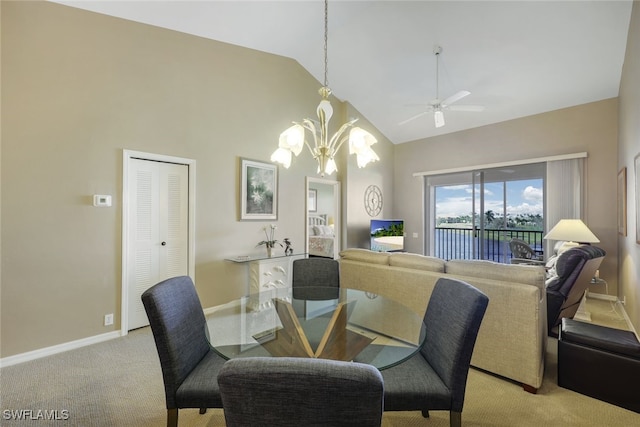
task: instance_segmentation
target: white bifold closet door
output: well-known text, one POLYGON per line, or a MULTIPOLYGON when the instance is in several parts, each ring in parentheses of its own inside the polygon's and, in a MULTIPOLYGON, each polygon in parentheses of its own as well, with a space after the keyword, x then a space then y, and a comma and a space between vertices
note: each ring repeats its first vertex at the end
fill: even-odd
POLYGON ((189 170, 187 165, 137 159, 131 159, 129 166, 129 192, 128 245, 127 274, 129 286, 128 311, 128 329, 132 330, 149 324, 141 299, 142 293, 155 284, 167 278, 188 274, 188 188, 189 170))

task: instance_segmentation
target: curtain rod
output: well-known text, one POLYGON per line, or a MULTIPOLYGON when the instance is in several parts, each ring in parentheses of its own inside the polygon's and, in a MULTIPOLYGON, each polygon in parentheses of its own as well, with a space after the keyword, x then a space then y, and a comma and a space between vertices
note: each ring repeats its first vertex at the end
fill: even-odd
POLYGON ((587 152, 578 152, 580 153, 575 153, 560 155, 512 161, 486 164, 469 167, 462 167, 438 170, 433 171, 417 172, 413 173, 413 177, 419 177, 464 172, 468 172, 476 170, 496 168, 538 163, 553 161, 566 160, 589 157, 587 152))

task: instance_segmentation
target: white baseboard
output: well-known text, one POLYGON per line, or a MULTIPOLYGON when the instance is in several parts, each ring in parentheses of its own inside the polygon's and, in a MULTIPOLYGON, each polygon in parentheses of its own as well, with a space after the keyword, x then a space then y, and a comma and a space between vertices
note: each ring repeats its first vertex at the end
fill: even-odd
POLYGON ((589 292, 587 295, 588 298, 593 299, 603 300, 617 302, 618 300, 616 296, 608 295, 609 294, 604 294, 589 292))
MULTIPOLYGON (((65 343, 31 351, 11 356, 0 358, 0 368, 8 366, 14 365, 67 351, 121 337, 128 334, 120 330, 110 332, 65 343)), ((228 303, 217 306, 215 306, 204 309, 205 316, 211 313, 232 305, 228 303)))
POLYGON ((94 344, 117 338, 123 335, 120 330, 111 332, 56 345, 11 356, 5 357, 0 359, 0 368, 17 364, 56 354, 94 344))
POLYGON ((230 301, 230 302, 202 309, 206 317, 207 316, 219 310, 222 310, 228 308, 235 307, 239 305, 237 301, 230 301))

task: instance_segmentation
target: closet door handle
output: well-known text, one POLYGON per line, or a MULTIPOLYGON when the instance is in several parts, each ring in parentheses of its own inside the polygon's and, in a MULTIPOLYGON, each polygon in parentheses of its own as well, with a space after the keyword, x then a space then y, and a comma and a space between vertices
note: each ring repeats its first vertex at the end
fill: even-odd
POLYGON ((166 242, 164 240, 161 244, 162 246, 166 246, 166 242))

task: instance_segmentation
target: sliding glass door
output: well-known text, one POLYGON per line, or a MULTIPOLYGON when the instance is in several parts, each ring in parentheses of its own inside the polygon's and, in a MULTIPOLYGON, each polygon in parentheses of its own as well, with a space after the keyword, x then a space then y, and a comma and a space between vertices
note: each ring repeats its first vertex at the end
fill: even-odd
POLYGON ((513 237, 525 240, 535 249, 542 252, 543 221, 544 213, 544 185, 545 163, 533 164, 455 173, 425 177, 426 183, 425 187, 427 204, 425 223, 427 227, 425 246, 427 254, 447 259, 482 259, 503 262, 509 262, 511 255, 508 244, 513 237))

